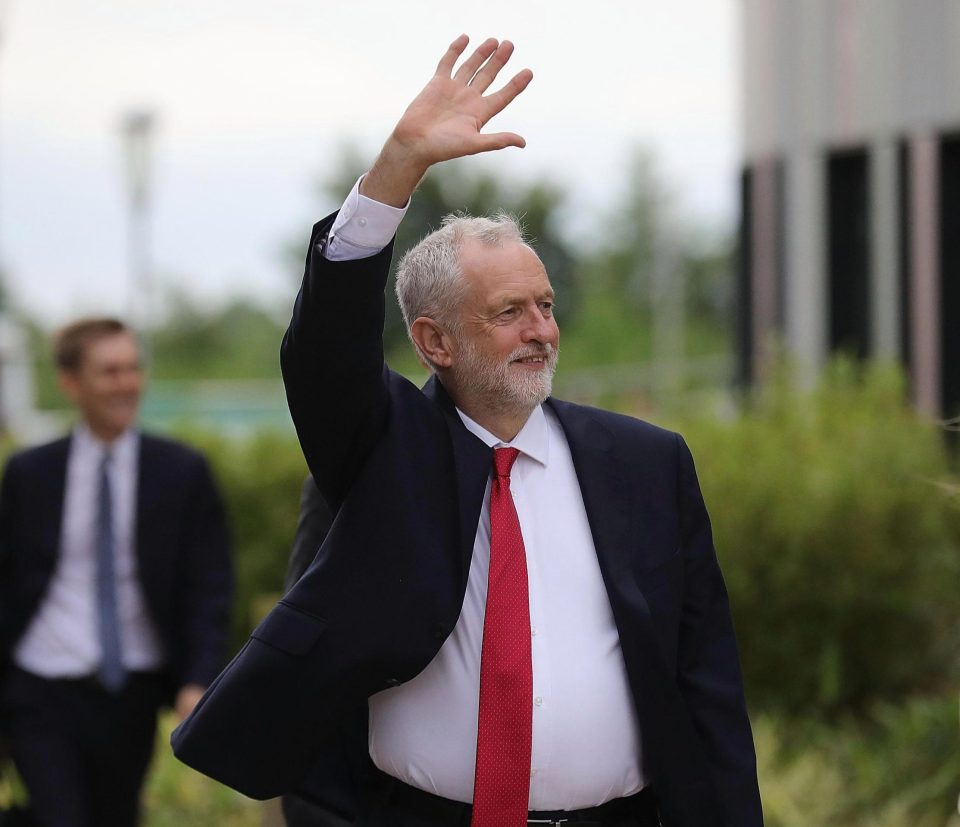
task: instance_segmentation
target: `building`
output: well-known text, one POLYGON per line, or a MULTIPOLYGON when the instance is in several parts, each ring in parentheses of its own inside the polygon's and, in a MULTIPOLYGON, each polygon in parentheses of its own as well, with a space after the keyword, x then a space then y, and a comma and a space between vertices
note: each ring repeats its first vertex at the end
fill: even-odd
POLYGON ((742 170, 738 332, 738 374, 748 384, 763 372, 771 341, 781 339, 800 364, 812 374, 834 350, 847 350, 859 356, 902 361, 908 372, 912 397, 919 410, 936 417, 960 415, 960 3, 955 0, 741 0, 744 165, 742 170))

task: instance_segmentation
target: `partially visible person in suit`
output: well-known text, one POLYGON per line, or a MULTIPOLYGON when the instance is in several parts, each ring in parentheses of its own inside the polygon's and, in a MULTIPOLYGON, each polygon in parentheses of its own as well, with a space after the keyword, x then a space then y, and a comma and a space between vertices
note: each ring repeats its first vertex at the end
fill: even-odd
POLYGON ((314 558, 328 532, 334 517, 333 511, 323 498, 312 476, 307 476, 301 488, 298 519, 294 541, 292 546, 284 584, 284 591, 288 591, 304 573, 314 558))
MULTIPOLYGON (((308 476, 302 485, 297 526, 283 589, 288 592, 304 573, 316 555, 329 530, 334 514, 320 493, 312 476, 308 476)), ((287 827, 350 827, 350 822, 333 812, 321 801, 316 800, 310 792, 309 778, 296 793, 285 794, 282 798, 282 811, 287 827)))
POLYGON ((13 455, 7 463, 0 489, 0 723, 29 796, 31 815, 38 827, 133 827, 138 821, 140 792, 152 753, 158 708, 169 702, 185 718, 224 663, 232 585, 228 532, 222 503, 206 460, 183 444, 141 433, 135 426, 145 377, 135 334, 118 319, 94 318, 73 323, 59 332, 54 346, 60 386, 80 417, 70 436, 13 455))

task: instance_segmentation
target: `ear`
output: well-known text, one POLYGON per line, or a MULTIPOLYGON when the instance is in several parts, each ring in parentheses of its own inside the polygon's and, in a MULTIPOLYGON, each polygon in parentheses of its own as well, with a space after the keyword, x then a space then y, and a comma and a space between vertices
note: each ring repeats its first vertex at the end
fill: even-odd
POLYGON ((442 369, 451 366, 453 359, 453 338, 439 323, 428 317, 419 317, 411 325, 411 337, 425 356, 432 362, 433 366, 442 369))
POLYGON ((58 385, 61 391, 71 402, 76 403, 79 396, 79 383, 76 375, 72 372, 65 370, 59 370, 57 375, 58 385))

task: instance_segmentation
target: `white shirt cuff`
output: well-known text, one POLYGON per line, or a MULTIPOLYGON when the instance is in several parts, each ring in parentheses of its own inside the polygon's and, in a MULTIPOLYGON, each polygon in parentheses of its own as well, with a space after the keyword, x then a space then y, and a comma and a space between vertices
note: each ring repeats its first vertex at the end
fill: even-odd
POLYGON ((365 197, 358 192, 362 176, 355 184, 346 199, 329 233, 323 254, 328 260, 335 261, 356 260, 374 255, 387 246, 395 234, 409 206, 409 202, 401 209, 365 197))

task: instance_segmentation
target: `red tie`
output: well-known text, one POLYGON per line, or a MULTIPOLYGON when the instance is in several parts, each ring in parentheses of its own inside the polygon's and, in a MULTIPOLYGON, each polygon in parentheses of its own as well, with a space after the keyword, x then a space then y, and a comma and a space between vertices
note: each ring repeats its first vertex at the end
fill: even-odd
POLYGON ((510 489, 510 470, 519 453, 515 448, 494 449, 494 470, 490 498, 490 560, 481 659, 478 732, 472 827, 526 827, 527 820, 531 763, 532 722, 532 665, 527 572, 524 545, 519 522, 510 489))

